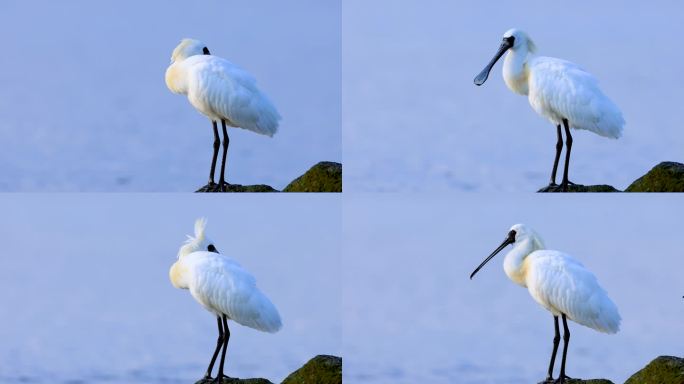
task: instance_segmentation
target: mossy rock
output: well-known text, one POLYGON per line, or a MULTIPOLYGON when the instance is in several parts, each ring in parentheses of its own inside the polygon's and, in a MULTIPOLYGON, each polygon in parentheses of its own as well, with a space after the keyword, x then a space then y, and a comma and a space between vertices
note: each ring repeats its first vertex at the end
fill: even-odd
POLYGON ((323 161, 317 164, 312 167, 305 173, 290 183, 282 192, 342 192, 342 166, 340 163, 323 161))
POLYGON ((577 379, 571 378, 573 379, 566 379, 565 383, 568 384, 615 384, 611 381, 606 379, 591 379, 587 380, 577 379))
POLYGON ((328 355, 318 355, 310 360, 303 366, 288 376, 281 384, 342 384, 342 358, 328 355))
POLYGON ((632 183, 626 190, 626 192, 684 192, 684 164, 675 162, 662 162, 653 168, 646 174, 632 183))
MULTIPOLYGON (((567 192, 620 192, 619 190, 609 185, 591 185, 587 186, 579 184, 569 184, 567 192)), ((553 186, 547 186, 537 191, 539 192, 563 192, 560 185, 553 186)))
MULTIPOLYGON (((275 384, 270 381, 266 379, 260 378, 252 378, 246 379, 232 378, 224 375, 222 382, 224 384, 275 384)), ((194 384, 213 384, 215 379, 201 379, 194 384)))
POLYGON ((684 359, 682 358, 671 356, 659 356, 642 369, 630 377, 624 384, 684 384, 684 359))
POLYGON ((229 184, 225 185, 222 191, 218 184, 214 183, 215 184, 208 184, 197 190, 196 192, 208 192, 212 193, 221 192, 280 192, 270 186, 262 184, 255 185, 251 185, 229 184))

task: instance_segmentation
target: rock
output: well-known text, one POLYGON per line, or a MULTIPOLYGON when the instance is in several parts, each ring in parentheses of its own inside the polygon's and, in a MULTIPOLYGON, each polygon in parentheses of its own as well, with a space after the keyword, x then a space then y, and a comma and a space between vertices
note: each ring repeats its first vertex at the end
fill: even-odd
POLYGON ((214 183, 215 184, 208 184, 197 190, 196 192, 280 192, 270 186, 262 184, 254 185, 249 185, 245 186, 237 184, 229 184, 225 185, 225 189, 221 191, 218 184, 214 183))
MULTIPOLYGON (((609 185, 592 185, 588 186, 577 184, 570 184, 568 187, 568 192, 621 192, 613 187, 609 185)), ((554 186, 548 186, 540 189, 538 192, 562 192, 560 185, 554 186)))
POLYGON ((626 190, 626 192, 684 192, 684 164, 675 162, 662 162, 653 168, 646 174, 632 183, 626 190))
POLYGON ((642 369, 630 377, 624 384, 684 384, 684 358, 669 356, 659 356, 642 369))
POLYGON ((342 166, 340 163, 323 161, 317 164, 312 167, 305 173, 290 183, 282 192, 342 192, 342 166))
MULTIPOLYGON (((270 381, 266 379, 260 378, 241 379, 235 378, 231 378, 224 375, 222 382, 224 384, 275 384, 270 381)), ((213 384, 215 379, 203 379, 196 382, 195 384, 213 384)))
POLYGON ((615 384, 611 381, 606 379, 591 379, 587 380, 577 379, 571 378, 573 379, 566 379, 565 383, 568 384, 615 384))
POLYGON ((288 376, 281 384, 342 384, 342 358, 328 355, 318 355, 310 360, 303 366, 288 376))

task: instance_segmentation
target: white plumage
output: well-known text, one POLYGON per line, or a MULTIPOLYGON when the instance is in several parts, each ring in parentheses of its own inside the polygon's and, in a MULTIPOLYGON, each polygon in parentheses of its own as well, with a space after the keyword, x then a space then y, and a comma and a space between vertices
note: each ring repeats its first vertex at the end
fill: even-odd
POLYGON ((268 298, 257 288, 255 278, 233 259, 220 254, 213 243, 205 234, 206 220, 198 219, 195 224, 195 237, 188 236, 188 240, 182 245, 178 253, 178 259, 172 266, 169 273, 172 284, 177 288, 188 289, 194 299, 206 309, 216 315, 219 334, 215 351, 203 378, 210 379, 212 370, 220 350, 222 351, 216 383, 222 384, 224 364, 230 333, 227 320, 232 320, 242 325, 265 332, 274 333, 281 329, 282 321, 276 308, 268 298))
MULTIPOLYGON (((505 273, 513 282, 526 288, 534 300, 554 316, 557 338, 558 334, 558 317, 562 317, 566 336, 560 383, 565 381, 565 361, 569 335, 566 322, 566 318, 585 326, 601 332, 610 334, 618 332, 621 320, 617 307, 608 296, 606 292, 599 284, 595 276, 578 261, 563 252, 546 249, 540 236, 530 228, 522 224, 517 224, 512 227, 503 243, 479 265, 471 275, 471 279, 486 263, 507 246, 512 244, 513 248, 506 254, 503 265, 505 273)), ((558 342, 556 338, 547 379, 551 379, 558 342)))
POLYGON ((255 78, 238 66, 222 58, 212 55, 204 43, 193 39, 183 39, 172 53, 171 64, 166 71, 165 78, 167 86, 172 92, 186 95, 192 106, 211 120, 213 128, 214 140, 213 153, 208 184, 199 191, 205 192, 228 191, 230 186, 225 180, 226 161, 229 143, 227 127, 237 127, 271 137, 277 132, 280 115, 268 97, 257 88, 255 78), (223 137, 223 152, 219 184, 214 183, 214 177, 219 148, 221 144, 218 129, 220 121, 223 137))
POLYGON ((257 288, 255 278, 232 258, 215 252, 206 251, 212 243, 204 233, 205 223, 204 219, 198 219, 195 226, 195 237, 190 237, 180 250, 178 260, 171 268, 170 273, 171 281, 176 288, 188 289, 193 297, 197 301, 209 311, 220 317, 223 313, 230 319, 242 325, 262 331, 274 333, 282 327, 281 319, 277 310, 268 298, 257 288))
POLYGON ((540 250, 530 253, 527 257, 527 269, 525 282, 529 292, 534 300, 549 311, 555 316, 566 314, 569 319, 577 323, 604 333, 614 333, 618 332, 621 319, 616 306, 607 295, 606 291, 599 285, 596 277, 579 262, 568 255, 558 251, 548 250, 540 250))
MULTIPOLYGON (((572 128, 590 131, 602 136, 616 139, 621 137, 625 122, 619 109, 601 90, 598 85, 598 81, 590 74, 572 62, 550 57, 535 57, 528 54, 527 63, 528 71, 529 103, 536 112, 545 117, 555 125, 561 125, 563 119, 567 119, 572 128)), ((506 58, 511 57, 519 54, 511 51, 506 58)))
POLYGON ((502 71, 504 80, 508 88, 515 93, 527 96, 530 104, 537 113, 547 119, 556 126, 558 139, 556 147, 556 152, 550 185, 555 186, 555 179, 559 158, 563 144, 560 127, 565 127, 567 149, 562 188, 567 191, 568 181, 568 167, 572 142, 570 128, 590 131, 604 137, 617 139, 621 137, 625 123, 622 113, 616 105, 603 93, 594 77, 574 63, 560 59, 536 55, 536 45, 525 32, 517 29, 511 29, 504 34, 502 44, 492 60, 474 79, 475 85, 482 85, 486 81, 493 66, 504 53, 506 54, 502 71))
POLYGON ((192 39, 183 39, 179 45, 175 48, 171 58, 172 62, 168 68, 165 77, 168 88, 175 93, 187 95, 189 102, 201 113, 213 121, 225 120, 229 126, 243 128, 263 135, 272 136, 277 132, 280 115, 268 97, 257 88, 256 81, 253 76, 243 69, 223 58, 204 53, 205 46, 202 42, 192 39))
POLYGON ((234 260, 226 256, 206 251, 196 251, 179 260, 181 269, 185 269, 187 286, 177 288, 188 288, 193 298, 208 310, 218 316, 224 314, 230 319, 242 325, 262 331, 272 333, 278 331, 282 325, 278 311, 266 296, 257 288, 255 278, 234 260))

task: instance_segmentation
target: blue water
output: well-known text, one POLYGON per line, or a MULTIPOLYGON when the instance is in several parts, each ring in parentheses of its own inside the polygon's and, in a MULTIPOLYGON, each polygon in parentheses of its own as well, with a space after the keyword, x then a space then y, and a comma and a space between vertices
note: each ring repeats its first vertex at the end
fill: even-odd
POLYGON ((218 197, 199 199, 190 195, 4 195, 0 201, 0 230, 4 237, 0 263, 0 383, 190 383, 199 379, 208 365, 217 335, 215 318, 192 299, 188 291, 175 289, 169 281, 168 271, 186 234, 192 234, 194 219, 205 215, 209 221, 207 232, 221 252, 232 256, 254 275, 261 290, 270 297, 281 313, 285 327, 276 334, 263 333, 232 323, 225 373, 234 377, 265 377, 277 383, 318 353, 341 355, 341 278, 339 272, 341 245, 341 202, 337 196, 235 196, 228 200, 218 197))
POLYGON ((280 131, 272 139, 243 130, 231 130, 227 180, 233 183, 248 184, 264 183, 280 189, 320 160, 338 161, 342 160, 340 117, 340 2, 333 1, 298 0, 290 3, 260 0, 245 2, 206 1, 196 4, 177 0, 159 1, 107 0, 103 1, 71 0, 57 3, 45 0, 3 0, 0 4, 0 34, 6 37, 0 59, 0 140, 4 148, 0 155, 0 191, 193 191, 207 182, 211 160, 213 136, 210 121, 192 108, 185 97, 173 94, 165 86, 164 74, 175 46, 185 36, 205 41, 213 54, 227 58, 255 75, 259 86, 273 101, 283 117, 280 131))
POLYGON ((381 200, 374 195, 347 196, 344 203, 343 314, 343 351, 345 358, 344 383, 535 383, 545 378, 554 334, 552 316, 533 301, 528 292, 507 279, 502 267, 504 253, 495 257, 471 281, 467 277, 503 239, 513 224, 523 222, 537 230, 549 248, 564 251, 577 258, 594 273, 618 307, 623 319, 621 330, 616 336, 603 334, 570 322, 571 341, 569 346, 567 372, 571 377, 607 378, 619 384, 658 355, 683 356, 684 334, 684 284, 681 278, 684 260, 679 233, 684 209, 678 196, 655 196, 645 199, 638 196, 570 197, 516 195, 505 200, 493 195, 445 195, 385 195, 381 200))
POLYGON ((472 81, 495 53, 504 32, 513 26, 527 31, 537 45, 539 55, 558 57, 577 63, 597 77, 603 90, 623 111, 627 123, 622 139, 609 140, 585 131, 574 133, 570 179, 583 184, 608 184, 623 189, 658 163, 666 160, 683 162, 684 137, 679 114, 684 79, 680 74, 684 53, 675 47, 684 33, 684 26, 679 20, 684 8, 681 2, 663 0, 652 2, 593 1, 547 2, 524 0, 504 5, 499 3, 431 0, 379 1, 346 0, 343 4, 343 132, 346 191, 447 191, 532 192, 547 184, 552 168, 556 139, 555 127, 532 110, 526 98, 509 92, 501 76, 501 62, 496 65, 487 83, 478 88, 472 81))

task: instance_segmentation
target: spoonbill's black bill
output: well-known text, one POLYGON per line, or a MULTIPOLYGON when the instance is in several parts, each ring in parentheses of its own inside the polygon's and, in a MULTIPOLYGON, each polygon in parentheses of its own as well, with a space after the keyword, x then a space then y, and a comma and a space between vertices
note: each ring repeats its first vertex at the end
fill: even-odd
POLYGON ((243 69, 225 59, 211 55, 205 43, 192 39, 183 39, 172 53, 171 63, 166 72, 165 78, 167 86, 172 92, 187 95, 190 104, 198 111, 211 120, 214 135, 213 152, 208 184, 205 188, 210 191, 226 191, 228 185, 225 180, 226 159, 229 143, 227 127, 237 127, 271 137, 277 132, 280 115, 268 97, 257 88, 255 78, 243 69), (214 183, 215 168, 221 142, 217 124, 221 122, 223 141, 223 151, 219 184, 214 183))
POLYGON ((566 359, 570 336, 567 319, 603 333, 614 333, 618 332, 621 319, 616 306, 608 296, 606 292, 598 283, 596 277, 579 262, 569 255, 558 251, 546 249, 542 239, 530 228, 522 224, 516 224, 510 230, 504 242, 489 255, 470 275, 471 279, 488 262, 511 243, 513 247, 506 255, 504 261, 504 270, 508 277, 517 284, 527 288, 533 299, 553 315, 555 335, 553 341, 553 349, 545 383, 566 383, 566 359), (558 380, 553 380, 553 369, 560 340, 559 317, 562 319, 564 331, 564 348, 558 380))
POLYGON ((211 380, 211 374, 220 350, 221 356, 218 372, 215 382, 221 384, 223 379, 225 357, 230 336, 228 320, 234 321, 242 325, 265 332, 273 333, 278 331, 282 326, 281 318, 276 308, 266 296, 257 288, 255 278, 244 269, 233 259, 219 253, 212 241, 205 234, 206 220, 198 219, 195 224, 195 236, 189 238, 181 247, 178 253, 178 259, 170 268, 170 279, 174 287, 189 290, 193 298, 217 317, 218 337, 215 349, 204 377, 211 380))
POLYGON ((556 128, 557 139, 555 156, 549 186, 556 186, 556 175, 560 157, 563 147, 562 126, 565 133, 566 155, 561 190, 566 191, 571 183, 568 178, 570 156, 573 140, 569 129, 587 130, 602 136, 616 139, 621 136, 625 122, 619 109, 601 90, 596 79, 578 66, 566 60, 536 55, 536 46, 526 33, 517 29, 511 29, 504 34, 502 44, 493 58, 475 78, 474 83, 479 86, 486 81, 492 68, 502 55, 506 54, 503 67, 503 78, 508 88, 515 93, 527 96, 530 104, 537 113, 551 122, 556 128))
POLYGON ((475 85, 479 86, 485 83, 488 78, 490 72, 493 67, 500 58, 507 50, 513 46, 514 42, 514 36, 509 36, 511 37, 504 38, 498 50, 492 59, 482 71, 475 77, 474 81, 475 85))

